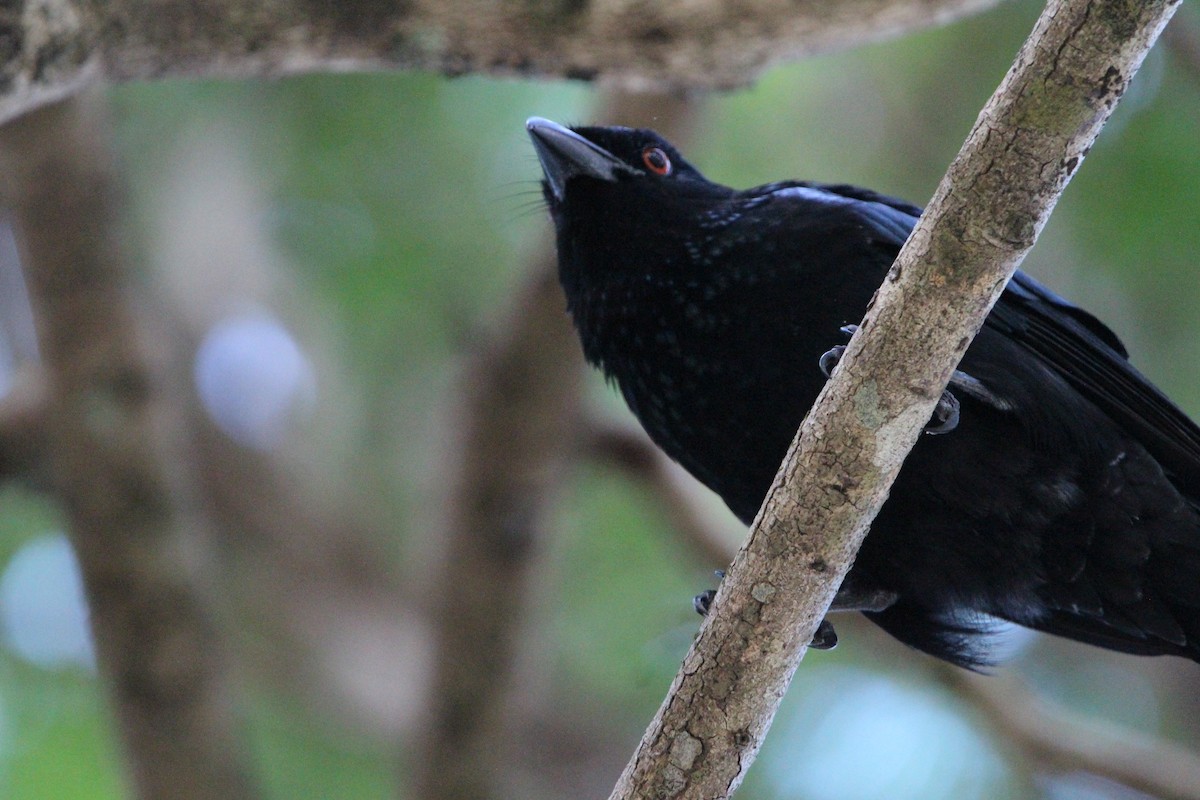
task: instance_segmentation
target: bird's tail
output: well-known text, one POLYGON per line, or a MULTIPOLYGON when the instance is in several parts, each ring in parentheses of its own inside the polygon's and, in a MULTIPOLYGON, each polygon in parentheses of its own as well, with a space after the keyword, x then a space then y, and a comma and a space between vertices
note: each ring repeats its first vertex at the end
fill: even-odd
POLYGON ((949 618, 945 615, 906 601, 900 601, 882 611, 864 612, 865 616, 889 634, 909 646, 933 656, 973 671, 982 671, 996 663, 992 655, 995 624, 991 618, 979 616, 949 618))

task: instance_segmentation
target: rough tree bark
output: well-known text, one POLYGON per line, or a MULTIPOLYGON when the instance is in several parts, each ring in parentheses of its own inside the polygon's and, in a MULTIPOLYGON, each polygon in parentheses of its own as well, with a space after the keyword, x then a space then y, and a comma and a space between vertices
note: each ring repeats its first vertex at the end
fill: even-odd
POLYGON ((254 796, 236 730, 230 664, 201 580, 208 529, 181 470, 189 463, 185 392, 174 369, 174 336, 162 332, 158 310, 133 285, 118 237, 119 195, 110 153, 104 147, 105 120, 94 97, 49 106, 5 126, 0 133, 0 159, 10 203, 15 212, 44 363, 43 388, 37 393, 41 457, 49 486, 62 501, 83 574, 99 664, 109 688, 138 795, 149 800, 237 800, 254 796))
POLYGON ((645 87, 726 87, 747 83, 771 63, 871 41, 947 21, 991 7, 1000 0, 808 0, 786 3, 775 0, 666 0, 654 3, 612 0, 499 3, 480 0, 419 0, 415 2, 383 2, 379 0, 208 0, 200 4, 183 0, 18 0, 0 5, 0 122, 37 105, 66 95, 95 77, 116 81, 167 77, 272 76, 310 71, 410 68, 457 74, 469 72, 610 80, 645 87))
POLYGON ((979 119, 867 312, 842 361, 806 419, 757 518, 667 696, 612 793, 612 798, 724 798, 736 789, 757 752, 779 702, 904 459, 928 419, 949 376, 1013 271, 1036 239, 1056 201, 1179 1, 1052 0, 979 119))

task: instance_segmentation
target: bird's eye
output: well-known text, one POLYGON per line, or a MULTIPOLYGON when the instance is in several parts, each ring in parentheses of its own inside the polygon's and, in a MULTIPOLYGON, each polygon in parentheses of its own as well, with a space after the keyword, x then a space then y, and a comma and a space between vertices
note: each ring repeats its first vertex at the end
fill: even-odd
POLYGON ((669 175, 672 169, 672 165, 670 160, 666 153, 661 148, 653 146, 647 146, 642 153, 642 159, 644 164, 649 171, 657 175, 664 176, 669 175))

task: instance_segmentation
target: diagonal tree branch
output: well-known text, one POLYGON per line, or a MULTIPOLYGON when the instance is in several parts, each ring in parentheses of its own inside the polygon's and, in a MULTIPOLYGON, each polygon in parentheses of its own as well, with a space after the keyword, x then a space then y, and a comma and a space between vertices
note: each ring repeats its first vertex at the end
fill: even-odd
POLYGON ((634 87, 726 87, 749 82, 766 67, 783 60, 852 46, 948 21, 994 6, 999 0, 806 0, 784 4, 775 0, 665 0, 653 4, 621 1, 500 3, 477 0, 428 0, 390 3, 373 0, 210 0, 20 0, 0 6, 0 121, 74 91, 96 75, 113 82, 166 77, 271 76, 318 70, 422 69, 454 74, 472 72, 617 81, 634 87))
POLYGON ((612 793, 612 798, 724 798, 736 789, 753 760, 790 679, 903 462, 958 361, 1012 273, 1033 244, 1060 195, 1179 1, 1051 0, 1006 77, 985 108, 873 302, 839 366, 804 423, 757 518, 667 696, 612 793))
POLYGON ((119 721, 137 795, 148 800, 235 800, 254 796, 236 729, 230 666, 200 577, 208 525, 189 491, 184 391, 174 372, 173 338, 152 305, 133 287, 117 237, 118 190, 110 153, 104 148, 104 119, 92 97, 50 106, 7 125, 0 136, 0 162, 27 260, 27 278, 44 360, 44 401, 39 402, 47 479, 62 502, 84 578, 98 659, 119 721))

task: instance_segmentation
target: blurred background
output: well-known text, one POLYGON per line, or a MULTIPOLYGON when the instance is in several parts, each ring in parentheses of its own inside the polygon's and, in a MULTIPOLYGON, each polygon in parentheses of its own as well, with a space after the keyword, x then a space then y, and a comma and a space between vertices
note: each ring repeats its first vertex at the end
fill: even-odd
MULTIPOLYGON (((231 588, 221 613, 236 639, 242 706, 253 754, 270 798, 409 798, 437 663, 431 598, 454 588, 438 570, 468 406, 465 388, 543 253, 551 229, 540 202, 539 169, 522 124, 532 114, 568 123, 594 122, 610 99, 588 84, 391 74, 302 77, 274 82, 173 82, 124 86, 106 92, 131 213, 127 231, 146 281, 175 309, 195 341, 187 368, 202 411, 224 439, 218 459, 271 465, 288 490, 245 501, 247 519, 283 495, 298 516, 310 503, 338 522, 318 544, 236 535, 222 544, 221 577, 231 588)), ((672 513, 645 481, 603 459, 575 459, 552 506, 530 570, 509 705, 526 710, 514 796, 604 796, 657 707, 698 625, 690 597, 715 584, 713 550, 678 534, 672 513)), ((952 26, 771 70, 747 90, 689 99, 686 121, 668 120, 690 160, 714 180, 740 187, 791 177, 858 184, 924 203, 1035 21, 1042 4, 1021 0, 952 26)), ((1200 8, 1188 0, 1172 25, 1180 30, 1157 46, 1063 198, 1024 269, 1108 322, 1126 342, 1134 362, 1194 417, 1200 417, 1200 66, 1196 47, 1200 8)), ((862 621, 846 618, 837 651, 809 653, 740 796, 748 800, 910 798, 1116 798, 1142 795, 1083 773, 1043 773, 1006 742, 916 654, 907 652, 862 621)), ((78 575, 59 510, 39 492, 11 485, 0 490, 0 797, 100 800, 124 796, 127 787, 109 710, 95 672, 78 575)), ((1009 666, 1042 698, 1134 730, 1200 749, 1200 672, 1182 660, 1141 660, 1013 631, 1009 666)), ((7 392, 18 366, 38 358, 15 245, 9 232, 0 239, 0 394, 7 392)), ((584 413, 615 427, 631 424, 623 405, 596 374, 586 375, 584 413)), ((706 524, 733 549, 744 532, 714 499, 694 493, 706 524)), ((658 126, 652 106, 637 123, 658 126)))

